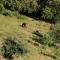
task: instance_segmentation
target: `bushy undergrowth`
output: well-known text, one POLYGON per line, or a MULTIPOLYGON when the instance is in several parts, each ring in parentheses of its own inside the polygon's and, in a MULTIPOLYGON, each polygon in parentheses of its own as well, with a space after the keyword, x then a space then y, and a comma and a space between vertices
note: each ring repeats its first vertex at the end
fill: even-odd
POLYGON ((18 12, 22 11, 25 12, 30 13, 34 11, 36 11, 37 5, 37 0, 1 0, 0 3, 3 4, 4 8, 12 11, 20 11, 18 12))
POLYGON ((43 38, 42 43, 47 46, 53 45, 54 42, 52 37, 48 34, 45 34, 43 38))
POLYGON ((8 14, 7 14, 7 11, 4 10, 9 10, 13 12, 14 11, 18 12, 20 14, 20 13, 25 14, 32 17, 32 16, 38 17, 39 16, 39 18, 41 18, 50 22, 56 23, 56 21, 60 20, 60 1, 59 0, 43 0, 43 1, 42 0, 0 0, 0 13, 3 13, 4 12, 4 14, 7 14, 8 15, 10 14, 10 12, 8 12, 8 14), (5 11, 5 12, 4 11, 5 11))
POLYGON ((0 14, 4 14, 3 13, 5 9, 3 5, 4 4, 0 4, 0 14))
POLYGON ((53 29, 51 33, 50 32, 51 37, 55 38, 53 39, 56 43, 60 43, 60 22, 59 22, 57 23, 56 24, 53 29))
POLYGON ((20 43, 16 42, 14 38, 7 38, 4 42, 2 48, 2 53, 4 57, 5 58, 9 59, 13 59, 13 55, 17 53, 17 54, 21 55, 25 55, 23 54, 27 53, 27 49, 24 47, 22 43, 20 43))
POLYGON ((46 19, 44 20, 48 19, 48 21, 56 22, 56 21, 60 20, 60 16, 59 18, 60 14, 60 1, 58 0, 45 0, 45 2, 43 3, 45 3, 43 7, 42 8, 42 18, 46 19))
POLYGON ((36 36, 32 38, 34 39, 32 40, 36 40, 34 41, 44 45, 49 46, 55 46, 53 45, 57 43, 60 44, 60 22, 59 22, 54 25, 56 26, 53 26, 52 30, 49 32, 45 34, 42 34, 37 32, 37 34, 35 33, 36 36))
POLYGON ((47 44, 48 45, 54 45, 55 43, 59 43, 60 45, 60 23, 55 23, 57 24, 53 27, 52 31, 45 35, 43 39, 43 43, 47 44))

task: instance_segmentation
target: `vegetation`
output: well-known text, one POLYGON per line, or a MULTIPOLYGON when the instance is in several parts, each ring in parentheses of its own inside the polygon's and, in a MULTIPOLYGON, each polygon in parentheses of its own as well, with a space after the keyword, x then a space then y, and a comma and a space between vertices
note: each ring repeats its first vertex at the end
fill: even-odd
MULTIPOLYGON (((5 42, 7 42, 7 40, 4 39, 6 39, 9 38, 10 41, 12 39, 14 42, 20 45, 22 44, 23 45, 23 50, 24 48, 27 49, 27 54, 26 53, 23 53, 23 55, 17 53, 16 54, 13 54, 12 58, 13 57, 13 60, 22 60, 23 59, 23 60, 29 59, 29 60, 33 60, 34 59, 34 60, 41 59, 43 58, 43 60, 47 59, 46 60, 49 60, 50 59, 50 60, 53 60, 54 59, 48 56, 48 57, 42 54, 39 54, 40 50, 39 50, 43 46, 39 47, 37 45, 39 45, 40 44, 34 41, 33 41, 32 37, 33 37, 33 35, 35 36, 35 34, 32 34, 33 31, 35 31, 36 28, 39 29, 39 31, 43 32, 44 34, 50 31, 50 26, 52 25, 50 23, 47 23, 43 21, 40 21, 40 22, 33 19, 25 16, 25 17, 23 16, 24 18, 26 17, 27 19, 25 19, 23 20, 23 19, 17 19, 15 16, 14 17, 4 16, 3 15, 0 15, 0 40, 1 42, 0 42, 0 47, 2 47, 5 44, 5 42), (26 22, 28 24, 26 25, 28 27, 24 28, 20 26, 23 22, 26 22), (11 38, 9 38, 11 36, 11 38), (16 39, 14 39, 15 37, 16 39), (36 24, 38 24, 36 25, 36 24), (29 42, 29 41, 31 41, 29 42), (40 56, 38 57, 38 56, 40 56), (12 38, 13 38, 13 39, 12 38), (3 44, 4 43, 4 44, 3 44), (17 55, 16 55, 17 54, 17 55), (36 57, 36 58, 35 58, 36 57)), ((1 60, 4 60, 5 58, 4 58, 4 50, 2 52, 0 51, 0 58, 2 56, 1 60)), ((36 41, 38 41, 36 40, 36 41)), ((20 46, 21 47, 21 46, 20 46)), ((10 51, 10 50, 9 50, 10 51)))
POLYGON ((44 60, 60 60, 60 0, 0 0, 0 48, 1 46, 0 57, 1 59, 0 60, 4 60, 6 58, 9 60, 41 60, 39 59, 44 60), (14 37, 16 38, 13 38, 14 37))
POLYGON ((21 14, 24 14, 30 16, 34 15, 35 16, 36 17, 36 16, 39 16, 39 18, 45 19, 44 20, 48 20, 49 22, 52 22, 55 23, 56 21, 60 20, 60 1, 59 0, 43 0, 43 1, 42 0, 40 1, 39 0, 2 0, 0 1, 0 6, 1 8, 0 8, 0 11, 4 15, 4 14, 9 15, 11 11, 13 12, 13 11, 17 11, 20 14, 21 13, 21 14), (40 13, 37 15, 37 13, 40 13), (34 14, 36 14, 34 15, 34 14), (7 10, 7 11, 6 11, 7 10), (36 15, 36 16, 35 16, 36 15))
POLYGON ((60 11, 59 13, 60 7, 59 9, 60 3, 59 5, 60 1, 56 0, 46 0, 45 4, 42 11, 42 13, 43 11, 42 16, 44 19, 49 19, 47 20, 51 19, 50 20, 54 19, 52 20, 56 22, 56 20, 60 20, 60 16, 59 18, 60 14, 59 16, 60 11))
POLYGON ((15 42, 15 39, 14 39, 10 37, 11 38, 7 38, 3 44, 2 49, 1 47, 4 58, 11 59, 12 60, 13 56, 13 55, 17 53, 22 55, 28 52, 27 51, 23 46, 21 43, 19 43, 15 42))
POLYGON ((56 24, 53 28, 51 32, 50 32, 44 36, 43 43, 47 44, 48 45, 54 45, 55 43, 59 43, 60 45, 60 23, 56 23, 56 24))
POLYGON ((4 8, 9 10, 14 11, 23 12, 21 11, 25 12, 30 13, 34 11, 36 11, 37 5, 37 1, 35 0, 1 0, 0 2, 3 6, 4 8))
POLYGON ((51 32, 47 32, 49 33, 43 35, 42 42, 44 44, 51 46, 55 44, 55 43, 59 43, 60 45, 60 23, 56 23, 51 32))
POLYGON ((53 29, 50 35, 52 35, 50 36, 54 38, 52 39, 56 42, 54 43, 60 43, 60 23, 56 23, 56 24, 53 29))

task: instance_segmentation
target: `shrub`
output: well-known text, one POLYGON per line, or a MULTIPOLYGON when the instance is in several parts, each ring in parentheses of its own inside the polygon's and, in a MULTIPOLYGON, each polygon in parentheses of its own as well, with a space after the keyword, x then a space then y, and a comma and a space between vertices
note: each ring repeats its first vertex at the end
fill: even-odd
POLYGON ((12 12, 10 10, 6 10, 6 8, 2 14, 6 16, 12 16, 12 12))
POLYGON ((31 12, 36 11, 37 7, 37 0, 1 0, 0 3, 2 3, 5 9, 11 10, 14 11, 19 11, 31 13, 31 12))
POLYGON ((50 33, 43 34, 39 32, 36 31, 35 33, 35 31, 32 33, 36 35, 32 37, 34 38, 33 39, 34 41, 46 46, 50 46, 53 45, 54 42, 52 36, 51 38, 50 33))
POLYGON ((0 4, 0 14, 2 14, 3 13, 5 9, 4 10, 3 4, 0 4))
POLYGON ((17 11, 13 11, 12 14, 12 16, 16 16, 18 19, 20 16, 20 15, 17 11))
POLYGON ((56 42, 54 43, 60 43, 60 23, 56 23, 56 24, 53 29, 50 35, 52 37, 54 38, 52 39, 56 42))
POLYGON ((45 8, 43 8, 42 18, 47 19, 52 19, 53 17, 53 12, 51 8, 49 6, 45 6, 45 8))
MULTIPOLYGON (((35 12, 37 11, 38 3, 37 3, 37 0, 0 0, 0 4, 2 4, 1 8, 3 6, 4 9, 2 9, 0 10, 0 13, 1 11, 4 11, 4 14, 3 15, 7 14, 6 15, 12 15, 7 12, 9 9, 10 11, 15 12, 15 11, 18 12, 18 14, 22 13, 22 14, 30 15, 31 14, 32 15, 32 14, 35 14, 35 12), (7 11, 3 10, 6 9, 7 11), (31 14, 31 13, 33 13, 31 14)), ((17 16, 19 18, 20 16, 19 15, 17 16)))
POLYGON ((45 34, 42 41, 43 44, 46 45, 50 46, 53 45, 54 42, 53 39, 49 34, 50 33, 46 34, 45 34))
POLYGON ((37 7, 37 0, 20 0, 20 3, 19 10, 23 12, 32 13, 34 11, 36 11, 37 7))
POLYGON ((44 36, 43 40, 42 40, 44 44, 49 45, 54 45, 55 43, 59 43, 60 45, 60 23, 56 23, 56 25, 54 26, 52 31, 45 35, 44 36))
POLYGON ((12 55, 14 55, 16 53, 22 55, 26 53, 27 53, 27 49, 25 49, 25 48, 22 44, 15 41, 15 39, 11 38, 7 38, 3 44, 2 48, 3 56, 8 59, 12 59, 13 58, 12 55))
POLYGON ((46 19, 44 20, 48 19, 48 21, 52 20, 50 21, 55 21, 55 22, 59 20, 60 20, 60 1, 58 0, 47 0, 45 1, 41 2, 43 3, 44 2, 44 6, 42 6, 42 18, 46 19))
POLYGON ((26 19, 27 21, 27 17, 24 15, 20 15, 19 12, 18 12, 15 11, 11 13, 11 16, 15 16, 19 19, 25 20, 26 19))
POLYGON ((27 17, 25 15, 21 15, 17 18, 19 18, 23 20, 27 20, 27 17))
POLYGON ((16 4, 16 0, 15 1, 13 0, 3 0, 1 1, 4 6, 5 9, 12 10, 12 11, 15 10, 16 4))
MULTIPOLYGON (((38 17, 39 19, 39 17, 49 21, 51 22, 55 22, 59 20, 60 20, 60 1, 58 0, 0 0, 0 5, 1 9, 0 7, 0 12, 4 11, 4 9, 10 10, 13 11, 18 11, 18 13, 26 14, 27 15, 32 17, 33 16, 38 17)), ((19 19, 19 16, 18 17, 19 19)))

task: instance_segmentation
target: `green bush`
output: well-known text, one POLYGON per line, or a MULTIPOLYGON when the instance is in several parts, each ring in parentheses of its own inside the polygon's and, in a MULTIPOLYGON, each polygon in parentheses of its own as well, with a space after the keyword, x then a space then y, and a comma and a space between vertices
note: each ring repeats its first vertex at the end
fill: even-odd
POLYGON ((53 29, 50 35, 52 35, 50 36, 54 38, 52 39, 56 42, 54 43, 60 43, 60 23, 56 23, 56 24, 53 29))
POLYGON ((33 13, 31 12, 36 11, 37 7, 37 0, 20 0, 19 3, 20 1, 19 11, 30 13, 33 13))
POLYGON ((60 54, 60 48, 57 49, 53 51, 55 56, 56 56, 56 60, 60 60, 60 56, 59 58, 60 54))
MULTIPOLYGON (((60 0, 0 0, 0 12, 1 14, 4 10, 5 12, 5 8, 7 10, 11 10, 12 12, 15 11, 19 13, 20 15, 20 13, 25 14, 31 16, 32 16, 32 14, 33 16, 38 17, 45 19, 43 20, 47 20, 51 22, 55 22, 59 20, 60 20, 60 0), (30 13, 31 15, 29 15, 30 13), (34 14, 35 14, 34 16, 33 13, 34 14)), ((19 14, 18 17, 19 19, 19 14)))
POLYGON ((12 11, 15 10, 16 4, 16 0, 1 0, 1 2, 4 6, 5 9, 12 10, 12 11))
POLYGON ((0 13, 1 15, 4 11, 5 10, 3 4, 0 4, 0 13))
POLYGON ((12 55, 14 55, 16 53, 22 55, 26 53, 27 53, 27 49, 25 49, 25 48, 22 44, 15 41, 15 38, 7 38, 4 42, 2 48, 2 52, 4 57, 8 59, 12 59, 13 58, 12 55))
POLYGON ((49 34, 48 32, 47 34, 45 34, 42 41, 44 45, 50 46, 53 45, 54 42, 53 39, 49 34))
POLYGON ((43 37, 43 41, 42 39, 43 44, 50 45, 54 45, 55 43, 59 43, 60 45, 60 23, 56 23, 56 25, 54 26, 52 31, 47 34, 46 33, 43 37))
POLYGON ((36 35, 32 37, 34 38, 33 39, 34 41, 39 43, 45 46, 49 46, 53 45, 54 42, 52 36, 51 38, 50 33, 43 34, 38 32, 34 32, 32 33, 36 35))
POLYGON ((44 9, 43 7, 42 18, 47 19, 52 19, 53 17, 53 13, 52 9, 48 6, 47 7, 46 5, 44 9))
POLYGON ((43 44, 50 45, 54 45, 56 43, 60 43, 60 23, 56 23, 56 24, 53 28, 51 32, 48 33, 43 36, 43 41, 42 39, 43 44))
POLYGON ((17 11, 13 11, 12 14, 12 16, 16 16, 18 19, 20 16, 20 15, 17 11))
POLYGON ((24 12, 31 13, 34 11, 36 11, 37 7, 37 0, 1 0, 0 2, 4 7, 6 9, 14 11, 19 11, 20 13, 20 11, 24 12))
POLYGON ((18 18, 19 19, 25 20, 23 19, 27 20, 27 17, 26 16, 21 14, 20 16, 19 12, 13 11, 15 12, 11 12, 11 16, 14 16, 18 18))
POLYGON ((2 14, 6 16, 12 16, 12 12, 9 10, 7 10, 5 9, 2 14))
POLYGON ((43 7, 41 4, 42 9, 41 7, 42 11, 42 18, 46 19, 44 20, 48 19, 49 22, 50 20, 55 22, 59 20, 60 20, 60 1, 58 0, 46 0, 41 3, 43 4, 44 3, 43 7))

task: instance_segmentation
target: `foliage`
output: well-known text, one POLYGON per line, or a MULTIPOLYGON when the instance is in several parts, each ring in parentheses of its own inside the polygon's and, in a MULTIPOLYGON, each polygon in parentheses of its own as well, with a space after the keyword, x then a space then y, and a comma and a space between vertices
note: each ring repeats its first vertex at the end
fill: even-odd
POLYGON ((56 24, 53 29, 50 35, 52 35, 50 36, 54 38, 53 39, 56 43, 60 43, 60 23, 56 23, 56 24))
POLYGON ((23 54, 27 53, 27 51, 22 44, 15 41, 15 39, 11 38, 7 38, 3 44, 2 50, 3 54, 4 57, 8 59, 12 59, 13 57, 11 56, 15 54, 15 53, 23 55, 23 54))
POLYGON ((43 13, 42 18, 47 19, 52 19, 53 17, 53 13, 52 9, 48 6, 45 6, 45 8, 43 8, 43 12, 42 15, 43 13))
POLYGON ((42 8, 42 15, 44 19, 49 19, 47 20, 51 19, 52 20, 53 19, 55 21, 60 19, 60 0, 46 0, 45 4, 42 8))
POLYGON ((3 4, 0 4, 0 13, 1 15, 4 11, 5 10, 3 4))
POLYGON ((36 11, 37 7, 37 3, 36 0, 21 0, 20 3, 20 5, 19 10, 24 12, 31 13, 34 11, 36 11))
POLYGON ((60 45, 60 23, 56 23, 56 25, 54 26, 52 31, 47 34, 45 34, 43 39, 43 43, 47 45, 54 45, 55 43, 59 43, 60 45))
POLYGON ((44 19, 52 22, 56 22, 56 21, 60 20, 60 0, 0 0, 0 12, 1 14, 4 10, 5 12, 3 13, 8 15, 9 15, 9 13, 7 14, 7 11, 6 13, 5 9, 8 11, 9 10, 13 12, 14 11, 18 12, 20 15, 20 13, 25 14, 29 16, 30 16, 30 13, 32 17, 32 15, 36 17, 38 16, 39 18, 43 18, 44 19))
POLYGON ((50 46, 54 44, 53 36, 52 38, 50 35, 50 33, 43 34, 38 32, 34 32, 32 33, 36 35, 37 36, 33 36, 33 41, 34 39, 36 43, 37 42, 41 44, 46 46, 50 46))
POLYGON ((12 12, 10 10, 6 10, 6 8, 2 14, 6 16, 12 16, 12 12))
POLYGON ((0 3, 2 3, 5 9, 11 10, 14 11, 20 11, 18 12, 22 11, 25 12, 30 13, 34 11, 36 11, 37 5, 37 1, 35 0, 1 0, 0 3))
POLYGON ((42 41, 44 45, 48 45, 49 46, 53 45, 54 42, 52 37, 48 34, 45 34, 42 41))

